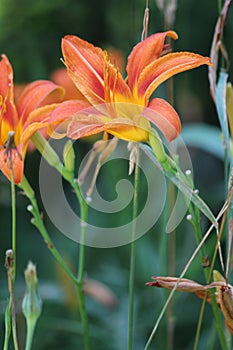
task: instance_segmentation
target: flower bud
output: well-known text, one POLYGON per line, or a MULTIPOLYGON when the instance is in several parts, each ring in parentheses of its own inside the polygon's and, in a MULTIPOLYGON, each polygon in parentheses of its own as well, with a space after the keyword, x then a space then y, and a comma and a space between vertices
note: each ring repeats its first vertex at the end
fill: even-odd
POLYGON ((65 145, 63 151, 63 156, 64 164, 67 170, 68 171, 72 173, 74 172, 75 162, 75 155, 73 147, 72 142, 71 140, 68 140, 65 145))
POLYGON ((59 157, 52 147, 51 147, 49 143, 43 136, 40 132, 36 132, 32 137, 31 139, 37 149, 41 154, 46 161, 53 167, 59 170, 60 169, 62 169, 62 165, 60 161, 59 157))
POLYGON ((25 271, 26 291, 23 300, 22 305, 22 309, 28 323, 29 322, 36 322, 36 321, 39 317, 41 313, 42 307, 42 302, 40 297, 38 293, 38 281, 37 276, 36 269, 35 265, 31 262, 29 262, 26 270, 25 271))

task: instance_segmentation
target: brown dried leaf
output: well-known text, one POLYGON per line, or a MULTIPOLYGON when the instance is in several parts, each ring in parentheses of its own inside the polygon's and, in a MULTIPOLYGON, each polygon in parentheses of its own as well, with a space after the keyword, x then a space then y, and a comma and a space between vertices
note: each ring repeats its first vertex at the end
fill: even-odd
POLYGON ((214 101, 215 103, 216 101, 216 88, 217 72, 218 64, 219 50, 221 49, 222 52, 226 60, 228 60, 226 51, 224 48, 222 41, 223 34, 223 30, 226 20, 227 14, 231 1, 232 0, 226 0, 223 7, 220 15, 218 19, 216 24, 212 43, 210 53, 210 58, 211 62, 215 65, 211 66, 208 66, 208 74, 210 85, 210 89, 211 95, 214 101))
MULTIPOLYGON (((154 282, 149 282, 145 285, 171 289, 175 288, 179 291, 189 292, 193 293, 202 299, 206 298, 206 299, 210 304, 211 301, 208 289, 216 288, 216 294, 215 292, 216 301, 222 312, 227 326, 231 334, 233 334, 233 288, 231 285, 227 284, 225 280, 219 280, 211 283, 207 285, 202 285, 192 280, 187 279, 183 278, 170 277, 152 276, 154 282)), ((219 277, 220 274, 217 275, 215 271, 215 276, 219 277)))
POLYGON ((222 287, 219 294, 220 300, 220 307, 224 317, 226 325, 232 335, 233 333, 233 289, 232 287, 228 285, 227 287, 226 285, 222 287))
MULTIPOLYGON (((219 289, 224 286, 226 286, 226 282, 219 281, 217 282, 213 282, 210 284, 206 285, 202 285, 192 280, 183 278, 169 277, 153 276, 152 278, 156 281, 154 282, 150 282, 146 283, 146 285, 151 286, 170 289, 176 288, 176 290, 180 291, 189 292, 193 293, 202 299, 206 298, 206 300, 210 303, 211 301, 208 289, 214 288, 219 289)), ((219 305, 219 300, 218 293, 216 293, 216 300, 219 305)))

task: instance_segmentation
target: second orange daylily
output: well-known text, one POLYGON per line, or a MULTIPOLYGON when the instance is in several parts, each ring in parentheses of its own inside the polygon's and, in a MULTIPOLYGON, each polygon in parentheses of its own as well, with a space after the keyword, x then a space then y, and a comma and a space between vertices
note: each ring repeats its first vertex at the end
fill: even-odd
POLYGON ((48 105, 44 105, 48 96, 57 90, 63 93, 63 89, 49 81, 43 80, 39 80, 27 85, 15 102, 14 95, 13 72, 11 64, 4 54, 0 62, 0 169, 9 180, 11 180, 12 174, 11 170, 13 171, 14 181, 17 185, 21 182, 23 174, 24 164, 24 159, 29 140, 34 133, 41 128, 48 126, 48 122, 52 111, 57 105, 51 103, 52 99, 47 100, 48 105))
POLYGON ((177 35, 173 30, 152 35, 135 46, 129 56, 126 69, 128 77, 124 80, 118 68, 111 63, 106 52, 79 38, 71 35, 65 36, 62 42, 64 61, 70 76, 77 88, 86 99, 86 110, 83 114, 83 100, 81 108, 78 101, 70 103, 61 104, 54 112, 54 119, 57 115, 73 116, 67 132, 68 136, 75 139, 104 131, 126 141, 147 141, 149 136, 150 122, 159 128, 167 139, 171 141, 179 135, 181 128, 180 118, 172 106, 162 98, 153 98, 150 102, 150 97, 159 85, 177 73, 192 69, 204 64, 211 65, 209 58, 189 52, 167 53, 168 47, 165 43, 166 35, 177 40, 177 35))

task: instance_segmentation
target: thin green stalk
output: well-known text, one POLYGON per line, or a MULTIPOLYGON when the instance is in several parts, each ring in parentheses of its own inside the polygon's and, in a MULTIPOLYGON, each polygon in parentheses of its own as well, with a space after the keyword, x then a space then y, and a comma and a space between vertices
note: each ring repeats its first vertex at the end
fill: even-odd
MULTIPOLYGON (((86 227, 88 208, 86 201, 83 198, 78 184, 74 177, 73 169, 69 169, 61 163, 59 158, 57 154, 51 146, 47 141, 40 133, 36 133, 32 138, 32 140, 39 151, 45 160, 60 173, 63 178, 68 181, 74 190, 80 206, 81 220, 81 240, 79 254, 79 260, 78 273, 77 278, 73 275, 64 262, 59 253, 55 250, 54 246, 50 247, 51 240, 48 236, 47 232, 45 229, 42 221, 39 222, 39 228, 42 234, 49 239, 49 248, 57 260, 67 273, 76 285, 79 299, 79 304, 81 320, 83 326, 84 336, 84 342, 85 350, 90 349, 90 345, 88 325, 88 321, 85 303, 84 286, 84 274, 85 252, 85 247, 86 227)), ((74 163, 74 154, 71 154, 71 162, 74 163)), ((38 213, 38 208, 36 210, 38 213)))
MULTIPOLYGON (((181 279, 183 278, 190 266, 197 254, 199 253, 200 249, 209 236, 212 231, 215 227, 215 223, 212 223, 211 225, 205 234, 190 258, 185 267, 179 276, 179 278, 176 284, 172 290, 171 291, 158 317, 154 326, 147 342, 144 348, 144 350, 148 350, 150 345, 157 330, 161 320, 176 290, 180 280, 181 279)), ((216 219, 218 223, 219 220, 225 212, 227 208, 227 206, 225 202, 216 219)))
MULTIPOLYGON (((168 247, 168 275, 170 276, 174 276, 175 274, 176 258, 176 231, 174 230, 169 234, 168 247)), ((170 350, 174 348, 174 326, 173 305, 173 301, 171 301, 168 307, 167 312, 167 346, 170 350)), ((175 201, 175 186, 171 183, 170 182, 169 191, 169 195, 171 209, 174 205, 175 201)))
MULTIPOLYGON (((222 349, 227 350, 227 345, 224 333, 222 326, 222 323, 217 305, 215 295, 210 290, 211 305, 215 320, 217 330, 222 349)), ((193 210, 191 205, 190 207, 190 211, 192 214, 192 218, 191 222, 193 226, 196 238, 198 245, 201 241, 202 237, 202 233, 200 223, 200 213, 198 207, 193 210)), ((206 301, 204 298, 202 305, 201 314, 200 312, 196 333, 194 345, 194 350, 196 350, 198 343, 200 334, 200 330, 202 321, 204 308, 206 301)), ((210 269, 205 268, 204 273, 207 285, 210 281, 218 249, 218 245, 217 244, 214 254, 211 265, 210 269)), ((200 250, 202 261, 204 261, 205 255, 205 250, 203 245, 200 250)), ((224 214, 223 221, 226 214, 226 211, 224 214)))
POLYGON ((135 269, 136 247, 135 241, 136 227, 136 220, 138 212, 138 196, 139 184, 140 170, 138 165, 139 161, 139 152, 137 152, 137 160, 135 164, 134 179, 134 190, 133 207, 132 220, 133 218, 132 227, 132 238, 131 245, 130 262, 129 285, 129 291, 128 322, 128 339, 127 350, 131 350, 132 349, 133 341, 133 327, 134 305, 134 291, 135 269))
POLYGON ((199 340, 201 328, 203 318, 204 314, 205 307, 206 303, 207 294, 206 293, 204 300, 203 300, 199 316, 196 332, 194 344, 193 350, 197 350, 197 348, 199 340))
POLYGON ((222 0, 217 0, 218 4, 218 8, 219 16, 221 15, 222 5, 222 0))
POLYGON ((79 247, 79 260, 77 280, 77 291, 79 299, 79 303, 80 315, 83 328, 83 332, 84 346, 85 350, 89 350, 90 348, 89 328, 86 307, 84 289, 84 277, 85 255, 85 244, 86 230, 86 226, 88 211, 88 206, 85 200, 80 197, 80 191, 77 183, 74 183, 74 188, 80 204, 81 228, 81 241, 79 247))
POLYGON ((13 267, 12 272, 11 272, 9 277, 12 281, 9 281, 10 287, 10 301, 11 313, 12 329, 13 341, 15 350, 18 350, 18 343, 17 339, 16 322, 15 312, 14 297, 14 288, 16 272, 16 199, 15 190, 14 175, 12 157, 11 152, 10 154, 10 161, 11 183, 11 196, 12 218, 12 240, 13 262, 13 267))
POLYGON ((15 188, 14 177, 12 160, 10 157, 10 159, 11 167, 10 165, 11 171, 11 206, 12 212, 11 210, 12 218, 12 248, 14 256, 14 261, 13 274, 12 279, 13 277, 13 283, 15 282, 16 268, 16 201, 15 188))
POLYGON ((35 328, 37 322, 37 318, 36 320, 35 318, 34 323, 31 319, 29 323, 27 320, 27 332, 26 341, 25 350, 31 350, 32 344, 35 328))
POLYGON ((40 212, 38 208, 37 202, 35 197, 34 192, 31 187, 25 176, 24 175, 22 181, 19 186, 29 200, 31 204, 31 208, 29 205, 28 209, 31 213, 33 215, 32 224, 37 227, 37 228, 41 234, 48 248, 55 258, 56 260, 63 269, 74 283, 77 283, 76 277, 74 275, 70 270, 66 263, 64 261, 62 257, 55 247, 52 240, 49 235, 46 229, 40 212))

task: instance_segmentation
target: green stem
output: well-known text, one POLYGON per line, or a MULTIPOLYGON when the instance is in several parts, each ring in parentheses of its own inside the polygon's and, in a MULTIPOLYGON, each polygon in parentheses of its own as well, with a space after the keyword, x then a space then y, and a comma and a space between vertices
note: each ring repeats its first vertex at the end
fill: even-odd
MULTIPOLYGON (((83 289, 83 274, 84 268, 85 236, 86 228, 84 223, 81 228, 81 239, 79 261, 79 271, 77 279, 64 261, 62 257, 55 247, 52 240, 49 235, 45 227, 40 213, 38 207, 36 199, 33 191, 25 176, 24 176, 20 185, 20 187, 24 192, 24 193, 30 201, 32 207, 29 209, 33 216, 34 217, 32 222, 38 229, 47 245, 48 248, 55 258, 56 260, 77 287, 80 305, 80 313, 84 331, 84 335, 85 349, 90 349, 89 342, 88 325, 86 312, 85 305, 85 301, 83 289)), ((81 222, 85 223, 87 218, 87 206, 85 201, 83 201, 77 184, 74 180, 71 184, 79 200, 81 209, 81 222)))
POLYGON ((47 141, 40 133, 36 133, 33 137, 32 140, 39 151, 46 161, 58 171, 65 180, 67 180, 74 190, 80 205, 81 227, 81 240, 79 254, 79 261, 78 274, 77 278, 72 274, 66 265, 63 260, 54 248, 52 252, 56 257, 60 264, 65 270, 74 282, 76 284, 79 301, 80 315, 84 333, 84 342, 85 350, 90 349, 90 345, 88 325, 88 321, 85 302, 85 297, 83 288, 84 284, 84 274, 85 252, 85 247, 86 227, 88 208, 86 201, 83 198, 78 184, 74 177, 73 171, 69 171, 60 161, 59 157, 51 146, 47 141))
POLYGON ((27 321, 27 332, 26 343, 25 350, 31 350, 33 338, 34 333, 36 324, 37 323, 37 319, 33 320, 27 321))
MULTIPOLYGON (((176 258, 176 230, 174 229, 173 231, 169 233, 168 246, 168 275, 170 276, 174 276, 175 274, 176 258)), ((174 304, 173 300, 169 303, 167 311, 167 346, 170 350, 174 348, 174 326, 173 305, 174 304)), ((171 210, 175 203, 175 187, 173 183, 169 183, 169 198, 170 210, 171 210)))
POLYGON ((13 284, 15 282, 16 268, 16 201, 15 190, 14 175, 12 166, 12 160, 11 163, 11 199, 12 217, 12 248, 14 256, 14 263, 12 280, 13 284))
MULTIPOLYGON (((222 349, 227 350, 227 345, 225 337, 222 326, 222 323, 216 300, 215 294, 210 290, 209 294, 210 292, 211 305, 215 320, 219 338, 222 348, 222 349)), ((200 212, 198 208, 196 206, 194 210, 192 210, 192 206, 190 206, 190 210, 192 217, 191 223, 192 223, 194 230, 196 238, 198 244, 201 242, 202 238, 202 233, 200 223, 200 212)), ((210 269, 205 268, 204 273, 207 285, 210 281, 215 261, 217 254, 217 249, 216 247, 214 254, 211 265, 210 269)), ((203 315, 203 310, 201 310, 200 314, 195 338, 194 348, 196 350, 199 339, 200 331, 203 315)), ((205 249, 203 245, 200 250, 201 255, 202 257, 202 261, 204 261, 205 255, 205 249)), ((206 301, 204 298, 202 306, 202 309, 204 308, 206 301)))
POLYGON ((133 327, 134 305, 134 291, 135 269, 136 247, 135 241, 136 227, 136 219, 138 211, 138 197, 139 181, 140 173, 138 164, 139 162, 139 152, 137 152, 137 160, 135 164, 134 183, 134 191, 133 206, 133 210, 132 235, 131 250, 130 259, 130 263, 129 286, 129 305, 128 310, 129 314, 128 319, 128 341, 127 350, 131 350, 132 348, 133 336, 133 327))
POLYGON ((10 161, 11 183, 11 196, 12 218, 12 239, 13 261, 13 267, 11 275, 10 300, 11 313, 12 327, 12 331, 14 347, 15 350, 18 350, 18 348, 17 333, 16 328, 15 307, 14 302, 14 288, 16 272, 16 200, 15 191, 14 174, 13 167, 12 156, 10 156, 10 161))
POLYGON ((197 348, 199 340, 201 328, 202 320, 203 320, 204 312, 206 303, 206 299, 207 295, 206 293, 204 300, 203 300, 199 316, 196 332, 194 344, 193 350, 197 350, 197 348))
POLYGON ((76 285, 77 281, 77 280, 73 273, 70 270, 60 254, 55 247, 46 229, 40 213, 38 207, 34 192, 31 187, 25 176, 24 175, 22 181, 19 186, 21 190, 22 190, 29 200, 31 204, 28 209, 32 213, 33 217, 32 222, 37 228, 41 234, 48 248, 55 258, 56 260, 59 264, 64 270, 70 278, 76 285))
POLYGON ((81 241, 79 247, 79 260, 77 280, 77 292, 79 299, 79 303, 80 315, 83 328, 84 346, 85 350, 90 350, 90 345, 89 330, 87 313, 86 308, 84 289, 84 277, 85 255, 85 245, 86 229, 86 225, 88 213, 88 206, 86 202, 82 197, 78 186, 76 181, 73 181, 72 186, 74 189, 80 204, 81 227, 81 241))
MULTIPOLYGON (((176 284, 171 291, 158 317, 154 326, 147 342, 144 348, 144 350, 148 350, 151 343, 159 325, 162 318, 163 317, 168 305, 170 302, 176 290, 180 280, 182 279, 188 270, 194 259, 196 257, 200 250, 200 248, 204 243, 207 239, 215 226, 215 222, 214 224, 213 222, 203 237, 200 243, 195 250, 187 263, 185 267, 179 276, 179 279, 178 279, 176 284)), ((226 203, 225 203, 216 218, 217 222, 219 221, 223 214, 226 210, 226 203)))

